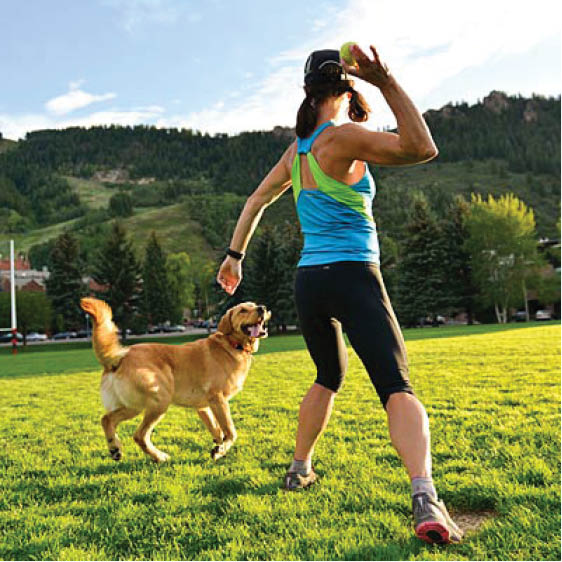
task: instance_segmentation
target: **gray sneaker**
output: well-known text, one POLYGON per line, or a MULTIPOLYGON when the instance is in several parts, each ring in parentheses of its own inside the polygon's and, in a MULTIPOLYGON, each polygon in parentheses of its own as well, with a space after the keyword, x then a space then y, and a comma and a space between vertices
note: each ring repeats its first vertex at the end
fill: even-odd
POLYGON ((313 484, 316 480, 316 474, 312 468, 308 474, 304 475, 297 472, 287 472, 284 478, 284 483, 283 488, 288 491, 294 491, 307 488, 313 484))
POLYGON ((432 544, 445 544, 453 542, 460 542, 463 536, 463 532, 455 523, 451 518, 443 502, 425 493, 421 493, 413 496, 413 511, 415 531, 417 537, 426 542, 432 544))

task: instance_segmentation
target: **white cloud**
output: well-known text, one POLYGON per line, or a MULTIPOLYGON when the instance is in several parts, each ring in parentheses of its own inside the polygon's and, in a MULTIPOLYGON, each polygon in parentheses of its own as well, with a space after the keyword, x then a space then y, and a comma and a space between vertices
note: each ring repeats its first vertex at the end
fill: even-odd
MULTIPOLYGON (((430 107, 438 107, 452 99, 439 97, 440 86, 470 68, 480 68, 482 76, 486 78, 486 65, 508 55, 522 54, 538 44, 543 38, 559 32, 560 8, 553 0, 535 0, 531 6, 512 0, 475 0, 468 6, 451 4, 450 0, 433 0, 426 2, 409 1, 397 4, 394 0, 349 0, 345 8, 330 12, 330 17, 313 21, 315 32, 297 48, 284 51, 267 62, 271 73, 254 86, 252 95, 237 103, 226 103, 222 109, 210 108, 182 117, 170 117, 159 121, 163 124, 189 127, 211 132, 237 132, 245 130, 267 129, 279 124, 292 126, 302 97, 302 75, 304 63, 310 51, 323 48, 337 48, 347 40, 357 41, 366 51, 372 42, 414 102, 424 110, 430 107)), ((368 126, 375 128, 396 123, 382 96, 374 87, 358 81, 356 87, 364 93, 374 110, 368 126)), ((520 92, 532 92, 534 87, 526 82, 526 68, 520 68, 520 92)), ((487 76, 490 84, 482 84, 480 92, 472 92, 472 96, 482 96, 494 87, 494 76, 487 76)), ((459 90, 452 101, 467 99, 466 92, 459 90)))
POLYGON ((53 128, 53 120, 48 116, 41 114, 32 114, 16 115, 0 114, 0 130, 5 138, 15 140, 23 138, 27 132, 42 129, 53 128))
MULTIPOLYGON (((189 7, 185 1, 171 0, 102 0, 102 3, 114 9, 119 13, 121 26, 130 34, 147 24, 172 24, 176 22, 184 10, 189 7)), ((198 13, 189 11, 188 20, 193 23, 200 21, 201 17, 198 13)))
MULTIPOLYGON (((256 62, 256 68, 267 68, 267 75, 261 79, 249 78, 251 88, 226 92, 221 99, 213 99, 205 109, 187 114, 169 113, 159 106, 95 112, 79 118, 66 117, 70 112, 94 103, 115 98, 113 93, 91 94, 82 90, 83 80, 70 83, 69 92, 46 102, 47 114, 0 115, 0 131, 8 138, 21 138, 28 131, 43 128, 59 128, 74 125, 153 123, 157 126, 190 128, 212 133, 271 129, 277 125, 293 126, 297 110, 303 98, 302 85, 304 60, 313 49, 337 48, 346 41, 355 40, 366 50, 372 41, 401 84, 420 109, 437 108, 451 100, 474 102, 492 89, 505 87, 509 93, 560 93, 560 53, 543 56, 547 43, 541 43, 545 37, 559 37, 560 6, 552 0, 534 0, 532 8, 523 9, 517 0, 473 0, 469 7, 453 4, 446 0, 431 0, 425 3, 409 0, 399 4, 392 0, 350 0, 338 11, 331 4, 321 19, 315 21, 316 32, 308 34, 298 47, 285 50, 267 60, 256 62), (540 69, 541 64, 551 67, 540 69)), ((122 11, 123 17, 129 14, 131 28, 145 21, 170 21, 178 15, 178 0, 103 0, 122 11)), ((375 111, 367 125, 373 129, 394 124, 394 118, 385 101, 376 88, 358 81, 357 87, 367 98, 375 111)), ((190 5, 187 1, 180 6, 186 11, 190 5)))
POLYGON ((45 105, 46 109, 51 113, 58 116, 65 115, 71 112, 89 105, 93 103, 113 99, 116 97, 116 93, 108 93, 99 95, 91 94, 79 89, 79 87, 83 82, 83 80, 70 82, 69 87, 69 91, 65 94, 58 96, 47 101, 45 105))
POLYGON ((23 138, 27 132, 43 129, 62 129, 73 126, 89 127, 99 125, 109 125, 113 124, 125 126, 132 126, 152 122, 160 117, 165 112, 162 107, 154 105, 145 107, 140 107, 129 110, 116 110, 95 112, 79 118, 58 119, 55 117, 42 114, 29 114, 14 116, 0 114, 0 130, 5 138, 14 139, 23 138))

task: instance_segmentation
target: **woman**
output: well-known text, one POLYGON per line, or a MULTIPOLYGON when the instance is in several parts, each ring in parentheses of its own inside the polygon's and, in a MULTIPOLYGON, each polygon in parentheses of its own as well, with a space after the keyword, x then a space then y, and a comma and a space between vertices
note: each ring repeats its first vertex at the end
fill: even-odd
POLYGON ((247 246, 265 208, 278 198, 292 185, 304 239, 304 245, 295 283, 295 296, 300 325, 309 351, 317 368, 317 379, 301 402, 294 459, 285 477, 284 486, 287 490, 303 489, 317 479, 310 463, 314 447, 328 422, 336 394, 346 372, 347 358, 342 327, 369 374, 387 414, 391 441, 402 459, 412 482, 413 509, 416 535, 425 541, 442 543, 461 540, 462 532, 450 518, 443 503, 438 500, 431 476, 430 434, 426 410, 415 396, 409 382, 406 352, 401 332, 387 295, 379 269, 379 249, 372 209, 375 187, 366 162, 387 166, 422 163, 434 158, 438 152, 422 116, 383 63, 372 45, 372 61, 357 45, 351 48, 357 64, 352 67, 340 60, 338 50, 313 51, 305 65, 305 97, 297 116, 297 141, 291 145, 248 200, 237 223, 227 255, 216 278, 227 293, 233 294, 242 278, 241 263, 247 246), (354 88, 348 73, 378 88, 396 117, 399 133, 372 132, 355 123, 367 120, 370 109, 364 99, 354 88), (334 122, 346 108, 352 122, 337 126, 334 122))

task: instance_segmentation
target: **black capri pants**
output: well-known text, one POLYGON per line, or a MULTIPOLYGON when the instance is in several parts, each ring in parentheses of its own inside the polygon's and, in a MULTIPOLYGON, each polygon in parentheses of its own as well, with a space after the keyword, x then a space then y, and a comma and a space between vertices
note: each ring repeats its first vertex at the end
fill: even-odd
POLYGON ((301 329, 309 351, 317 369, 317 377, 315 382, 335 392, 341 387, 347 367, 347 354, 342 328, 346 333, 353 348, 363 363, 384 407, 391 394, 398 392, 414 394, 409 381, 407 357, 403 337, 384 285, 378 264, 367 262, 345 261, 322 265, 298 267, 295 284, 295 298, 301 329))

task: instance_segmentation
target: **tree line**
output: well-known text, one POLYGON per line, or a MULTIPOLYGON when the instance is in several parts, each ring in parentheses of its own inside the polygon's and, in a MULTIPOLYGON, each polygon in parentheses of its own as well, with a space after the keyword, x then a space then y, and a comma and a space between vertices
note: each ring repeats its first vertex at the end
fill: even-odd
MULTIPOLYGON (((441 214, 436 212, 422 193, 417 193, 406 211, 403 237, 397 240, 385 235, 381 236, 381 270, 400 322, 404 327, 437 322, 439 317, 465 313, 467 322, 480 321, 509 322, 512 308, 528 309, 528 291, 533 291, 539 304, 560 306, 560 248, 543 251, 538 248, 533 210, 511 193, 500 197, 473 195, 470 201, 458 195, 441 214)), ((149 325, 183 322, 184 309, 204 319, 220 317, 231 305, 247 300, 264 304, 273 311, 272 324, 282 331, 298 323, 293 296, 294 279, 302 245, 302 236, 297 221, 272 222, 265 219, 250 244, 243 266, 243 281, 234 296, 229 297, 218 288, 215 279, 220 260, 193 263, 186 253, 165 254, 155 231, 151 233, 145 245, 143 259, 138 259, 126 230, 119 221, 114 221, 97 251, 90 272, 96 285, 93 293, 109 302, 120 329, 143 333, 149 325)), ((80 297, 90 291, 83 282, 85 272, 78 240, 71 232, 59 236, 51 249, 51 274, 45 295, 19 293, 18 299, 23 303, 20 313, 20 325, 25 331, 48 327, 52 332, 84 327, 84 317, 78 306, 80 297)), ((9 295, 0 293, 0 315, 9 317, 9 295)))
MULTIPOLYGON (((212 136, 191 130, 161 129, 151 126, 122 127, 115 125, 91 128, 72 127, 64 130, 48 130, 32 132, 14 148, 0 154, 0 223, 4 232, 19 232, 85 215, 88 210, 63 176, 90 178, 99 170, 124 169, 131 179, 150 177, 157 179, 156 186, 128 186, 133 206, 168 204, 183 195, 221 194, 226 192, 244 196, 248 195, 279 157, 294 136, 291 130, 278 128, 269 132, 244 133, 234 136, 220 134, 212 136)), ((450 104, 437 111, 429 111, 424 115, 440 149, 439 162, 454 162, 493 159, 505 165, 505 172, 541 174, 556 178, 559 187, 560 153, 560 98, 508 96, 494 91, 481 102, 470 106, 465 103, 450 104)))

